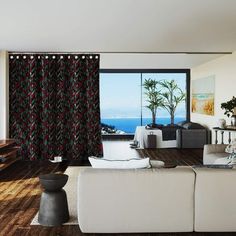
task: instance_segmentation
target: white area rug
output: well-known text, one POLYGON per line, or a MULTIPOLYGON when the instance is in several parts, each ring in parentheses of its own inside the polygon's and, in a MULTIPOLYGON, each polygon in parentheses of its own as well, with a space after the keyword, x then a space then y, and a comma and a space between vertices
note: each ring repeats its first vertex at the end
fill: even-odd
MULTIPOLYGON (((65 174, 67 174, 69 176, 68 181, 64 188, 67 194, 68 205, 70 217, 69 221, 64 224, 65 225, 78 225, 77 210, 77 184, 78 174, 81 169, 87 168, 88 167, 84 167, 72 166, 73 167, 68 167, 65 172, 65 174)), ((40 225, 38 221, 38 212, 33 219, 31 223, 31 225, 40 225)))

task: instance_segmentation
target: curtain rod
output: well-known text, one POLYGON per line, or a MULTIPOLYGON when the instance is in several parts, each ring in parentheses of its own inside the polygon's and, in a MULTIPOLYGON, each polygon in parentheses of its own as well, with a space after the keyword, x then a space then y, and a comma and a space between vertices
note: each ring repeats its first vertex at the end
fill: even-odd
POLYGON ((103 51, 89 52, 82 52, 84 51, 78 52, 31 52, 17 51, 19 52, 13 51, 8 53, 11 54, 188 54, 192 55, 191 54, 195 55, 200 54, 213 54, 211 55, 218 54, 232 54, 232 52, 142 52, 144 51, 136 52, 132 52, 123 51, 125 52, 109 51, 111 52, 106 51, 102 52, 103 51))

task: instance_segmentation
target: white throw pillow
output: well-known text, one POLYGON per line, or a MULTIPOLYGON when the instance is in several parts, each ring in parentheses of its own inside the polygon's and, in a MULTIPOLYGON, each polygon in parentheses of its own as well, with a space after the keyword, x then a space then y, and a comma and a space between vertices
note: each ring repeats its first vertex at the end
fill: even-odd
POLYGON ((225 151, 225 152, 230 153, 236 152, 236 139, 235 139, 233 140, 232 140, 230 144, 226 146, 225 151))
POLYGON ((152 168, 162 168, 166 165, 165 164, 163 161, 155 160, 150 160, 150 164, 152 168))
POLYGON ((93 168, 97 168, 116 169, 131 169, 146 168, 150 168, 150 163, 149 158, 138 159, 120 160, 108 160, 108 159, 93 157, 93 156, 88 158, 90 163, 91 164, 93 168))

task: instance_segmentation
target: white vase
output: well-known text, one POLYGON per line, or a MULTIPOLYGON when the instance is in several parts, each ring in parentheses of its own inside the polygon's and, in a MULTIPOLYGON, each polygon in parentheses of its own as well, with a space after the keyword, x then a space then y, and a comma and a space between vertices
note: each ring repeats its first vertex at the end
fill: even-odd
POLYGON ((226 126, 226 120, 224 119, 219 119, 218 122, 218 127, 222 129, 224 129, 226 126))

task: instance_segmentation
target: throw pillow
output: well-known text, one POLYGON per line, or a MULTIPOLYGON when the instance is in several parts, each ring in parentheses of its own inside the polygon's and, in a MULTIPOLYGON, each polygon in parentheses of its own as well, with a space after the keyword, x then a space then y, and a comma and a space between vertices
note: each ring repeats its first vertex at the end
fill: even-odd
POLYGON ((232 140, 230 144, 226 146, 225 151, 227 153, 236 153, 236 139, 232 140))
POLYGON ((197 123, 192 122, 188 122, 184 124, 183 127, 183 128, 188 129, 205 129, 204 126, 201 125, 197 123))
POLYGON ((186 121, 180 121, 182 122, 178 122, 177 125, 181 127, 183 127, 184 124, 189 123, 186 121))
POLYGON ((149 158, 138 159, 120 160, 108 160, 108 159, 93 157, 93 156, 88 158, 90 163, 93 168, 97 168, 116 169, 131 169, 146 168, 150 168, 150 163, 149 158))
POLYGON ((162 161, 154 160, 150 160, 150 164, 152 168, 160 168, 164 167, 165 163, 162 161))

